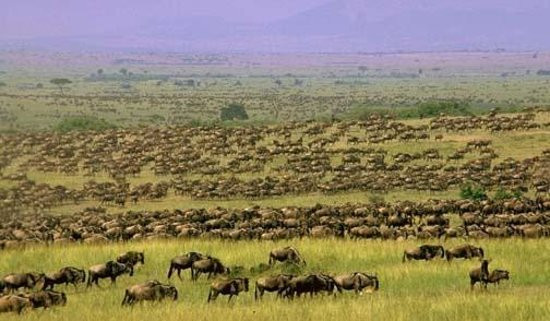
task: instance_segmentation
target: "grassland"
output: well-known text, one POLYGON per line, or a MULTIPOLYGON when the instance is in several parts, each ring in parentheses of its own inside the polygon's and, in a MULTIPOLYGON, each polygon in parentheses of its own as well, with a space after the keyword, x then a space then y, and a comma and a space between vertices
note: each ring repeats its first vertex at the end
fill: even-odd
MULTIPOLYGON (((127 250, 145 250, 147 264, 138 268, 135 277, 123 276, 113 288, 104 281, 102 288, 78 289, 59 287, 69 295, 67 307, 30 311, 21 316, 4 314, 2 320, 249 320, 549 320, 550 316, 550 240, 522 240, 516 239, 471 241, 484 247, 493 267, 511 271, 511 281, 485 291, 469 289, 468 270, 478 266, 478 261, 442 261, 401 263, 404 248, 418 245, 421 241, 357 241, 346 239, 305 239, 280 242, 230 242, 196 239, 192 240, 154 240, 104 245, 36 246, 0 251, 0 276, 12 272, 37 271, 52 272, 69 265, 85 268, 106 261, 127 250), (290 244, 299 248, 309 264, 303 270, 287 267, 278 267, 266 273, 291 272, 296 273, 323 272, 334 274, 357 271, 377 272, 381 282, 380 291, 359 296, 349 293, 337 297, 323 296, 286 301, 269 295, 261 302, 255 302, 252 293, 245 293, 229 305, 224 297, 211 304, 206 304, 209 282, 203 279, 193 285, 186 272, 184 281, 170 280, 180 291, 179 301, 140 305, 133 308, 120 308, 124 288, 153 278, 165 282, 168 263, 172 257, 193 250, 211 254, 231 266, 244 266, 244 275, 254 279, 261 276, 248 270, 267 260, 267 253, 273 248, 290 244)), ((58 56, 1 52, 0 81, 7 85, 0 87, 0 131, 28 131, 52 129, 65 117, 86 115, 100 118, 121 127, 202 124, 217 120, 220 107, 234 101, 244 103, 251 118, 244 125, 336 117, 352 119, 368 108, 408 108, 421 102, 440 99, 455 99, 468 103, 475 112, 486 112, 490 106, 511 109, 550 106, 549 78, 535 75, 535 70, 549 66, 550 54, 542 53, 535 60, 530 53, 510 54, 467 54, 364 56, 336 56, 294 57, 295 61, 286 61, 284 57, 226 57, 223 64, 181 63, 178 56, 139 56, 141 63, 128 63, 116 55, 58 56), (48 81, 55 77, 65 77, 73 81, 62 93, 48 81), (127 68, 133 76, 121 75, 120 68, 127 68), (366 73, 357 71, 360 65, 368 65, 366 73), (201 85, 186 85, 189 80, 200 81, 201 85), (104 76, 98 77, 100 67, 104 76)), ((333 194, 311 193, 259 199, 195 199, 170 193, 160 200, 144 200, 124 206, 106 205, 111 214, 119 211, 225 207, 242 208, 256 205, 277 207, 368 202, 377 197, 389 202, 401 200, 453 199, 459 196, 458 188, 440 192, 396 190, 381 194, 367 191, 351 191, 333 194)), ((510 157, 519 160, 540 155, 550 144, 548 126, 536 130, 493 133, 477 130, 459 133, 436 132, 444 135, 442 141, 390 142, 379 145, 360 143, 358 147, 384 148, 390 157, 398 153, 413 153, 436 147, 444 158, 473 139, 490 139, 497 155, 494 164, 510 157)), ((100 182, 115 181, 103 171, 92 177, 20 168, 31 154, 13 161, 0 176, 24 171, 32 181, 78 189, 91 179, 100 182)), ((86 207, 99 205, 99 201, 88 199, 78 204, 67 203, 44 210, 48 213, 72 214, 86 207)), ((171 175, 155 176, 150 163, 137 177, 127 177, 131 186, 171 179, 171 175)), ((273 170, 285 161, 276 158, 261 171, 236 174, 239 178, 248 179, 281 174, 273 170)), ((550 112, 537 113, 537 124, 549 124, 550 112)), ((187 173, 185 179, 215 179, 221 177, 187 173)), ((0 178, 0 188, 13 188, 18 182, 0 178)), ((409 125, 428 124, 428 119, 402 120, 409 125)), ((344 136, 330 148, 349 147, 344 136)), ((446 248, 467 240, 457 239, 443 242, 446 248)), ((358 131, 352 135, 363 138, 369 133, 358 131)), ((268 136, 263 143, 279 138, 268 136)), ((463 163, 476 156, 468 155, 463 163)), ((534 197, 531 189, 525 196, 534 197)), ((301 136, 293 133, 293 141, 301 136)))
MULTIPOLYGON (((293 301, 277 300, 267 293, 262 303, 253 300, 253 287, 228 305, 226 297, 221 297, 214 303, 206 304, 210 281, 204 279, 191 284, 187 270, 183 282, 173 277, 171 281, 180 291, 179 301, 139 305, 133 308, 120 307, 125 287, 151 279, 167 282, 165 275, 170 258, 190 250, 199 250, 219 257, 230 266, 244 266, 243 275, 256 279, 259 275, 249 272, 249 268, 267 261, 268 250, 288 243, 258 242, 229 242, 198 240, 158 241, 100 246, 37 247, 3 252, 0 267, 2 272, 35 270, 54 271, 64 265, 71 265, 85 267, 111 259, 125 250, 145 250, 146 264, 138 268, 134 277, 122 276, 114 287, 104 281, 101 288, 84 289, 62 288, 68 295, 68 306, 45 310, 30 311, 21 316, 3 314, 3 320, 144 320, 148 319, 177 320, 185 319, 198 320, 456 320, 546 320, 550 317, 550 275, 547 270, 550 265, 550 240, 490 240, 478 242, 485 248, 493 268, 505 268, 511 272, 511 280, 496 287, 490 286, 487 291, 469 289, 468 271, 479 265, 479 261, 454 261, 450 263, 442 260, 401 263, 402 250, 418 242, 361 241, 328 239, 320 240, 304 239, 291 242, 300 249, 309 264, 301 271, 287 267, 287 272, 326 272, 335 274, 356 271, 376 272, 381 282, 380 291, 359 296, 349 293, 336 297, 326 296, 300 298, 293 301)), ((446 248, 464 241, 463 240, 454 240, 445 243, 446 248)), ((280 266, 264 274, 280 272, 286 269, 280 266)))
POLYGON ((536 70, 547 68, 550 55, 541 52, 535 60, 530 53, 513 53, 505 54, 483 53, 377 55, 330 55, 243 57, 238 55, 222 57, 208 64, 202 59, 180 55, 125 55, 89 54, 81 56, 22 52, 0 52, 0 81, 6 85, 0 88, 0 131, 50 129, 67 117, 86 115, 96 117, 120 126, 192 124, 207 123, 218 120, 220 108, 232 102, 244 103, 250 117, 250 123, 268 123, 312 119, 327 119, 334 115, 341 118, 354 117, 359 110, 377 108, 396 109, 413 106, 421 102, 440 99, 453 99, 469 103, 474 112, 488 111, 488 107, 517 108, 550 106, 550 97, 547 90, 549 77, 537 75, 536 70), (62 92, 49 80, 60 77, 69 79, 72 83, 66 86, 62 92), (367 67, 364 72, 358 67, 367 67))

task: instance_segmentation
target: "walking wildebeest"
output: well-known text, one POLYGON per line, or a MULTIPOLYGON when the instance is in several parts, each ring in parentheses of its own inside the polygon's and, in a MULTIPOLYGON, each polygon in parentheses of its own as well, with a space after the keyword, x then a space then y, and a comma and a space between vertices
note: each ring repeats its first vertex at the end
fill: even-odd
POLYGON ((122 254, 118 256, 116 260, 118 263, 129 264, 133 266, 134 266, 138 263, 144 264, 144 252, 130 251, 127 252, 122 254))
POLYGON ((254 292, 255 299, 262 298, 265 291, 269 292, 273 292, 277 291, 277 296, 279 297, 284 289, 286 288, 290 280, 296 276, 293 275, 283 274, 279 274, 279 275, 263 277, 258 279, 255 284, 255 294, 254 292))
POLYGON ((65 285, 72 284, 76 288, 78 283, 84 283, 86 280, 86 273, 84 270, 73 267, 64 267, 57 272, 50 274, 46 275, 44 279, 44 284, 42 288, 43 290, 47 290, 48 288, 53 290, 54 286, 55 285, 64 283, 65 285))
POLYGON ((359 272, 354 272, 354 273, 339 275, 334 277, 337 287, 338 291, 342 293, 342 289, 347 290, 354 290, 356 294, 361 294, 364 288, 368 287, 372 287, 375 291, 379 289, 379 281, 377 276, 359 272))
POLYGON ((89 268, 88 274, 88 278, 87 287, 91 286, 93 282, 99 287, 99 279, 104 278, 110 278, 112 284, 116 283, 116 278, 121 275, 127 273, 131 276, 133 276, 133 266, 120 263, 112 261, 108 261, 107 263, 103 264, 95 265, 89 268))
POLYGON ((126 289, 124 299, 123 297, 122 305, 132 305, 137 302, 144 301, 160 301, 170 296, 174 301, 178 299, 178 291, 175 287, 168 284, 163 284, 155 280, 140 284, 134 285, 126 289))
POLYGON ((463 244, 450 249, 445 252, 448 261, 450 261, 454 258, 462 258, 469 259, 473 257, 479 257, 481 260, 484 256, 484 252, 482 248, 480 247, 476 247, 472 245, 468 244, 463 244))
POLYGON ((288 261, 297 264, 304 263, 302 264, 306 265, 306 261, 302 257, 297 249, 293 247, 288 246, 288 247, 281 248, 272 250, 269 255, 269 260, 268 265, 272 265, 278 261, 280 262, 284 262, 288 261))
POLYGON ((175 270, 176 271, 179 279, 181 280, 181 271, 187 269, 191 269, 193 262, 208 258, 206 256, 198 252, 189 252, 184 255, 175 257, 171 261, 167 276, 169 280, 175 270))
POLYGON ((248 292, 249 288, 249 278, 233 278, 235 279, 217 281, 213 282, 208 296, 207 302, 210 302, 212 300, 216 300, 219 294, 225 295, 229 295, 228 303, 233 296, 238 296, 240 292, 248 292))
POLYGON ((430 260, 438 256, 444 258, 445 254, 445 250, 444 250, 443 246, 437 245, 420 245, 422 246, 405 250, 403 255, 402 262, 413 259, 416 260, 430 260))

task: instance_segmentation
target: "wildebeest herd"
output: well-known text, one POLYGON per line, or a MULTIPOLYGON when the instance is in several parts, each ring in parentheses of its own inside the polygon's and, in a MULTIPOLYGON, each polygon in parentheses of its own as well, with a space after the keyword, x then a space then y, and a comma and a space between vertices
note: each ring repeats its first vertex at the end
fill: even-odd
MULTIPOLYGON (((6 295, 0 297, 0 312, 14 311, 19 313, 28 308, 47 308, 68 303, 65 293, 53 290, 56 285, 72 285, 76 288, 79 284, 86 283, 88 288, 94 285, 99 286, 99 280, 108 278, 114 286, 118 277, 127 274, 133 277, 136 266, 145 264, 145 256, 143 252, 129 251, 108 262, 89 267, 86 273, 84 269, 68 266, 49 274, 35 272, 25 273, 9 273, 0 280, 0 293, 6 295), (23 293, 15 293, 21 288, 28 291, 23 293), (32 291, 38 287, 39 291, 32 291)), ((352 272, 335 275, 320 273, 297 275, 284 273, 258 277, 255 282, 254 299, 259 301, 267 291, 275 293, 277 297, 290 299, 306 294, 312 296, 322 293, 335 295, 347 289, 361 295, 366 288, 370 292, 380 290, 380 281, 375 273, 352 272)), ((170 261, 167 275, 168 281, 175 271, 181 281, 181 271, 189 269, 191 273, 191 281, 196 281, 204 272, 209 280, 212 276, 220 276, 211 283, 207 297, 207 302, 213 301, 220 295, 229 296, 228 301, 242 292, 249 292, 250 278, 233 276, 229 267, 225 266, 218 258, 194 251, 175 257, 170 261)), ((479 282, 486 288, 489 283, 497 284, 502 280, 508 280, 510 273, 499 268, 489 272, 489 260, 485 259, 483 249, 469 244, 463 244, 446 250, 440 245, 425 244, 416 248, 406 249, 403 255, 403 263, 407 260, 429 260, 446 257, 448 261, 459 258, 467 259, 480 258, 481 266, 469 272, 471 288, 479 282)), ((124 291, 122 306, 131 305, 143 301, 160 301, 167 298, 177 301, 179 293, 177 287, 171 284, 162 283, 157 280, 151 280, 130 286, 124 291)), ((268 254, 268 264, 260 264, 265 272, 278 262, 299 266, 308 265, 296 247, 288 246, 274 249, 268 254)))
POLYGON ((331 193, 351 191, 397 191, 401 190, 444 191, 457 188, 469 180, 491 191, 498 188, 533 191, 540 196, 550 192, 548 174, 550 150, 542 148, 536 155, 522 159, 500 157, 491 139, 476 139, 440 149, 437 145, 414 152, 384 150, 382 143, 430 142, 444 135, 480 130, 499 132, 540 130, 548 125, 534 122, 535 114, 518 114, 513 116, 436 117, 429 124, 413 126, 384 117, 374 116, 362 121, 342 121, 331 123, 306 122, 248 128, 204 127, 180 127, 110 130, 100 133, 76 132, 64 134, 50 133, 21 133, 17 135, 0 134, 0 178, 9 183, 10 188, 0 187, 0 213, 9 215, 20 212, 40 213, 58 206, 88 201, 103 206, 124 206, 128 203, 161 200, 171 195, 201 199, 255 199, 309 193, 331 193), (28 172, 38 172, 65 178, 76 177, 91 178, 79 186, 50 185, 48 181, 32 180, 28 172), (149 174, 154 178, 134 183, 133 179, 149 174), (94 176, 108 176, 99 179, 94 176))
POLYGON ((40 243, 50 244, 115 242, 127 240, 181 238, 217 238, 235 240, 271 240, 307 237, 319 238, 328 237, 339 237, 400 240, 409 239, 470 238, 474 239, 495 237, 502 238, 508 237, 537 238, 550 236, 550 198, 540 196, 535 199, 526 198, 497 201, 444 200, 421 202, 402 201, 393 203, 370 204, 320 205, 305 207, 227 209, 221 208, 166 211, 131 211, 119 214, 110 214, 101 208, 89 208, 80 213, 64 216, 55 215, 25 216, 0 222, 0 248, 17 247, 40 243), (460 224, 450 225, 450 215, 456 213, 460 219, 460 224))

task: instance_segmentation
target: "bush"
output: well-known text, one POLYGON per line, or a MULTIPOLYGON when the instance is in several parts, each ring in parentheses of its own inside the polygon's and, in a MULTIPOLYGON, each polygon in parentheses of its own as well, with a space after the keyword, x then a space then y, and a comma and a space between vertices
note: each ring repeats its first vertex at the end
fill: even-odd
POLYGON ((469 116, 473 114, 469 109, 469 104, 461 101, 453 100, 441 100, 439 101, 431 101, 420 103, 417 107, 417 116, 421 118, 426 117, 435 117, 442 113, 451 116, 469 116))
POLYGON ((223 121, 232 120, 245 120, 249 118, 247 113, 243 105, 234 103, 233 103, 229 105, 228 106, 221 109, 220 119, 223 121))
POLYGON ((90 116, 81 116, 77 117, 70 117, 64 118, 61 122, 56 125, 54 129, 59 132, 80 131, 84 131, 88 130, 95 131, 100 131, 108 129, 117 128, 114 124, 110 123, 105 120, 90 116))
POLYGON ((486 200, 487 196, 486 192, 484 188, 480 186, 473 186, 472 184, 469 184, 462 186, 460 190, 460 197, 463 199, 467 199, 477 201, 486 200))

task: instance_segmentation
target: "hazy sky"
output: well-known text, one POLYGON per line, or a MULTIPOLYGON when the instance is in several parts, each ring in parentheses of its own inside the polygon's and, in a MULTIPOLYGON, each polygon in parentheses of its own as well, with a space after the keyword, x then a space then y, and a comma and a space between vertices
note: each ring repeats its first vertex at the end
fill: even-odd
POLYGON ((54 36, 80 34, 135 26, 153 19, 180 17, 194 15, 200 15, 220 17, 233 22, 268 22, 283 18, 327 2, 329 0, 0 0, 0 37, 7 38, 42 36, 54 36))

